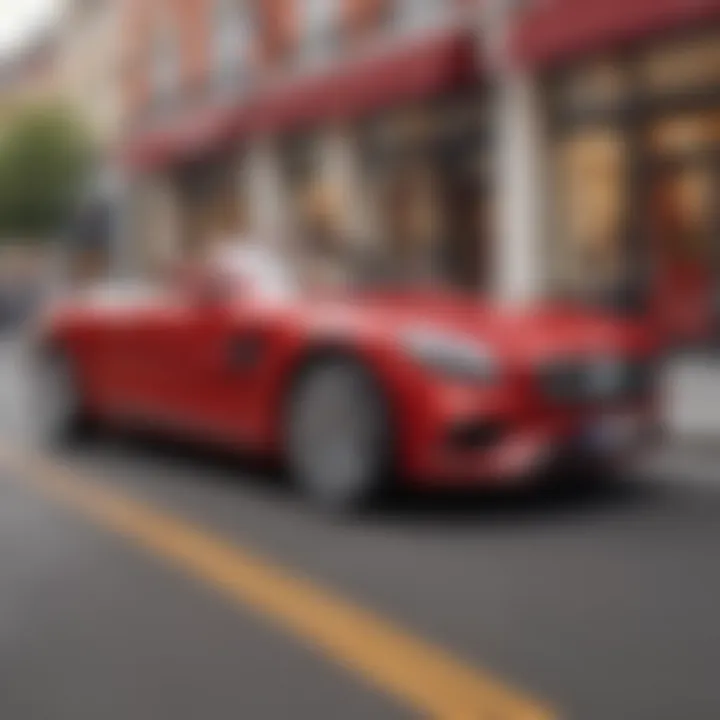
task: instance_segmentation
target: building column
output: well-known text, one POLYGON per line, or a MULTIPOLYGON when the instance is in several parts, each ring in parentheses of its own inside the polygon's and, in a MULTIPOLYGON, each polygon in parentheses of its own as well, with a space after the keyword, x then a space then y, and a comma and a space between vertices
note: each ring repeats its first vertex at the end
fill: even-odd
POLYGON ((242 195, 241 201, 247 209, 249 233, 260 242, 278 245, 286 244, 290 229, 288 225, 288 201, 277 145, 271 138, 262 138, 254 141, 244 158, 241 170, 240 191, 242 195))
POLYGON ((545 266, 543 256, 546 216, 544 191, 547 175, 545 164, 545 133, 539 79, 531 70, 518 64, 512 57, 508 41, 513 20, 513 4, 499 0, 489 4, 490 8, 484 18, 484 41, 488 47, 495 84, 495 170, 496 196, 494 246, 496 291, 500 300, 510 305, 526 305, 537 299, 543 292, 545 266))
POLYGON ((498 203, 497 244, 496 251, 499 299, 511 304, 526 304, 536 299, 542 292, 544 266, 542 253, 544 236, 542 150, 541 110, 535 80, 526 74, 505 75, 498 90, 498 203))

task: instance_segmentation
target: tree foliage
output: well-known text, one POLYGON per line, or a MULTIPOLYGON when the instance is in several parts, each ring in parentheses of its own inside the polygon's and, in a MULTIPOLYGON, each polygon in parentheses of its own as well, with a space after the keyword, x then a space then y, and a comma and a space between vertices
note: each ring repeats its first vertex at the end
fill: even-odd
POLYGON ((0 238, 21 239, 43 239, 60 232, 67 222, 77 204, 89 171, 91 148, 81 126, 71 114, 61 108, 48 107, 28 110, 14 117, 0 133, 0 238))

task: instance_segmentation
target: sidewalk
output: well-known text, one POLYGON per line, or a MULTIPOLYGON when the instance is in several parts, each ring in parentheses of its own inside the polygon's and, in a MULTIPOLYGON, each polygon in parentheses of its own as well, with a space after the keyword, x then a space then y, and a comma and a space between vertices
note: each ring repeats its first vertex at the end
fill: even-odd
POLYGON ((698 358, 681 358, 670 361, 663 379, 663 401, 665 409, 665 425, 671 437, 679 442, 707 446, 716 446, 720 451, 720 354, 718 357, 698 358))
POLYGON ((640 476, 652 482, 675 486, 692 486, 711 489, 720 492, 720 449, 686 443, 675 442, 671 439, 639 462, 637 469, 640 476))
POLYGON ((716 358, 682 358, 671 361, 666 369, 663 382, 664 424, 667 432, 663 443, 642 464, 642 470, 655 478, 675 484, 686 483, 715 487, 720 491, 720 355, 716 358))

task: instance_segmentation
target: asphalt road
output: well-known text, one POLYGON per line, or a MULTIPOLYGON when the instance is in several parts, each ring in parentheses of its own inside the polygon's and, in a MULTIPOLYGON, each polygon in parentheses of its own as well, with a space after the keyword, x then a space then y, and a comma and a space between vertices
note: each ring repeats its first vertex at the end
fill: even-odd
POLYGON ((664 473, 662 481, 646 474, 614 492, 532 496, 410 499, 358 520, 333 520, 310 512, 279 480, 241 461, 138 438, 107 437, 53 457, 38 457, 26 398, 23 355, 14 341, 0 345, 0 717, 4 720, 171 720, 230 718, 397 718, 437 711, 432 692, 450 702, 466 670, 472 671, 473 691, 487 696, 486 706, 465 716, 500 720, 527 717, 505 700, 509 696, 549 705, 558 717, 591 720, 714 720, 720 717, 720 572, 720 489, 664 473), (348 600, 372 617, 342 614, 348 600), (499 699, 484 682, 490 677, 504 683, 499 699), (402 647, 395 630, 422 644, 402 647))

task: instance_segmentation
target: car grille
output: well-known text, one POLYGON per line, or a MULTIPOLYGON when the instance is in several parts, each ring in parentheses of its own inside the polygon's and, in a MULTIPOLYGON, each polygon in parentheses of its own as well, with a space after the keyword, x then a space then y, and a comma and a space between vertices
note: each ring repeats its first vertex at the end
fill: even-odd
POLYGON ((600 403, 638 400, 644 398, 650 393, 654 380, 654 373, 651 364, 644 361, 597 357, 583 360, 568 359, 551 362, 543 367, 540 372, 540 385, 544 396, 555 403, 566 404, 600 403))
POLYGON ((467 452, 486 450, 500 443, 504 437, 506 429, 501 423, 490 420, 477 420, 462 423, 452 426, 449 430, 447 436, 447 445, 452 451, 467 452))

